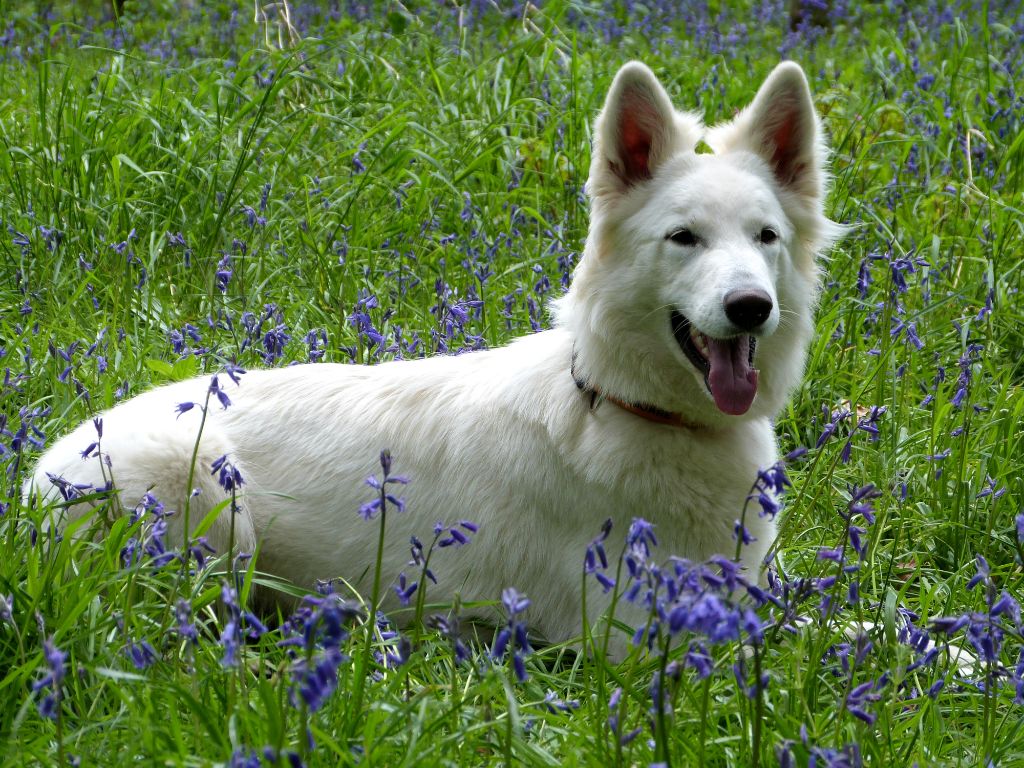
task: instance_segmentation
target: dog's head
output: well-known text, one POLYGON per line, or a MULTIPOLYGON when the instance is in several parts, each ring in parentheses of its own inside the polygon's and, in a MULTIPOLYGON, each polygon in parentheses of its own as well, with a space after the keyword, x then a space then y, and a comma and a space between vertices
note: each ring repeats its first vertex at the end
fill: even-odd
POLYGON ((558 323, 571 329, 577 342, 581 377, 591 385, 620 398, 681 412, 703 423, 717 424, 739 416, 774 415, 801 377, 818 287, 816 256, 840 231, 823 213, 826 151, 804 72, 794 63, 781 63, 767 78, 751 104, 729 123, 705 132, 698 116, 675 111, 665 90, 647 67, 635 62, 625 65, 616 76, 596 124, 588 191, 592 201, 592 218, 586 253, 576 272, 572 289, 558 307, 558 323), (696 152, 702 138, 711 152, 696 152))

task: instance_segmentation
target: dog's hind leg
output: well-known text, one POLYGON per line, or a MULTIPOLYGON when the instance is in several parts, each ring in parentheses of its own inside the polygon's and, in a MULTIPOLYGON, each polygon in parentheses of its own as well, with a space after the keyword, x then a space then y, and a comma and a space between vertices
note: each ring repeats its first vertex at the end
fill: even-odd
POLYGON ((255 534, 242 489, 236 480, 246 472, 236 461, 229 439, 214 425, 207 423, 197 444, 197 425, 174 421, 140 425, 137 415, 115 409, 104 416, 103 436, 91 451, 84 451, 98 440, 93 422, 86 422, 52 446, 41 458, 25 490, 47 501, 86 496, 89 504, 67 504, 67 522, 82 516, 100 504, 102 494, 95 494, 112 483, 116 501, 108 509, 131 512, 148 498, 162 504, 167 525, 165 542, 168 549, 182 547, 185 542, 186 514, 191 532, 215 509, 220 510, 204 535, 216 552, 254 552, 255 534), (222 471, 235 486, 235 511, 229 494, 220 483, 222 471))

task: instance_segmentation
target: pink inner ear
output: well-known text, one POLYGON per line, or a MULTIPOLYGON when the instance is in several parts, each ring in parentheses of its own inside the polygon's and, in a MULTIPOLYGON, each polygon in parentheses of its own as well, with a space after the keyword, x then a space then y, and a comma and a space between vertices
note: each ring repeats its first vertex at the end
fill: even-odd
POLYGON ((777 178, 785 185, 794 182, 804 167, 803 163, 799 162, 801 138, 799 134, 798 117, 792 113, 787 113, 779 123, 772 128, 770 135, 772 157, 771 162, 777 178))
POLYGON ((651 132, 643 127, 640 120, 635 114, 628 114, 623 115, 621 126, 621 156, 625 165, 624 174, 626 182, 650 178, 649 160, 652 141, 651 132))

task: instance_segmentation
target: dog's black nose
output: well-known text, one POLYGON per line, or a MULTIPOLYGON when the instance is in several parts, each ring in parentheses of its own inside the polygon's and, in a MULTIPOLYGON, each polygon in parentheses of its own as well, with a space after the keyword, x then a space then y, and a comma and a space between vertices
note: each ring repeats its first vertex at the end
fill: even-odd
POLYGON ((727 317, 735 325, 745 331, 753 331, 763 324, 768 318, 774 306, 771 297, 765 292, 761 290, 735 290, 727 294, 724 299, 724 309, 727 317))

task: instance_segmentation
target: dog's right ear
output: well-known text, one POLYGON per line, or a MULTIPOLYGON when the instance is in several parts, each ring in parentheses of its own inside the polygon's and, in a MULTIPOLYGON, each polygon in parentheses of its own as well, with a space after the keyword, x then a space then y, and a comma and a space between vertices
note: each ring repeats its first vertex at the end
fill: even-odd
POLYGON ((678 152, 694 148, 700 139, 701 129, 699 120, 693 116, 676 112, 666 92, 651 70, 642 63, 633 61, 623 66, 614 79, 601 112, 596 122, 593 155, 588 182, 588 191, 594 200, 622 194, 651 177, 661 163, 678 152))

